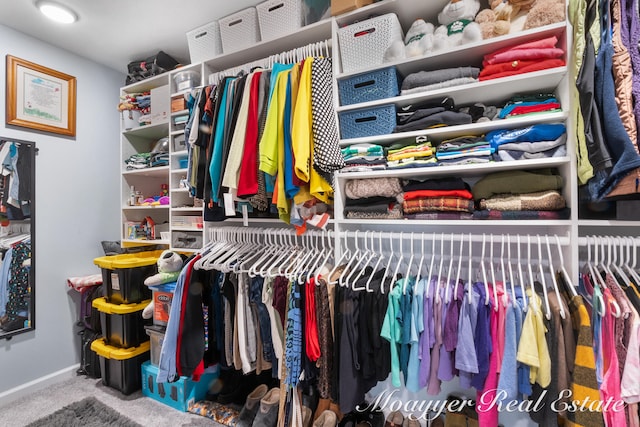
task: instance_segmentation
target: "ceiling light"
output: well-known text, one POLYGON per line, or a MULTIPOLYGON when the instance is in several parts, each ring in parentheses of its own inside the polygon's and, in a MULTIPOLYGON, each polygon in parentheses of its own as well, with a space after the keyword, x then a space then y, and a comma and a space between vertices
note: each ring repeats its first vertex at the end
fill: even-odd
POLYGON ((74 23, 77 19, 77 14, 67 7, 63 5, 54 2, 48 1, 41 1, 36 3, 37 6, 41 13, 42 13, 48 18, 54 21, 61 23, 67 24, 74 23))

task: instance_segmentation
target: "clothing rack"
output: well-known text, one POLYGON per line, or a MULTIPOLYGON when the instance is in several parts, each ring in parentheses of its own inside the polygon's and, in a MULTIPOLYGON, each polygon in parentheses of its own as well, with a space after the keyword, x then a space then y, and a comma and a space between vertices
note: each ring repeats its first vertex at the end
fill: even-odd
POLYGON ((256 60, 209 74, 209 84, 213 84, 217 83, 223 78, 229 76, 235 76, 239 74, 249 73, 252 69, 256 68, 271 69, 275 63, 287 64, 292 63, 299 62, 310 56, 321 56, 330 57, 332 43, 330 39, 316 42, 304 46, 274 54, 267 57, 256 60))

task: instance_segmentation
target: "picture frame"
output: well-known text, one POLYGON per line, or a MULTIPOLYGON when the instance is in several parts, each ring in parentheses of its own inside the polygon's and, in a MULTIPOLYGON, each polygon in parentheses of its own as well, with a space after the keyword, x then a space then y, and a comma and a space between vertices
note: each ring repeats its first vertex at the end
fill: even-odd
POLYGON ((76 136, 76 78, 72 76, 11 55, 6 55, 6 124, 68 136, 76 136))

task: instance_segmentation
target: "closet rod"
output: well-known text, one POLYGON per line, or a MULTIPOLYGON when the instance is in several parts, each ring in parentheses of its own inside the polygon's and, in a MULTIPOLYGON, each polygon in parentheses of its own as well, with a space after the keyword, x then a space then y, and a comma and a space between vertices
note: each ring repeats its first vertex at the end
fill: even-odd
POLYGON ((627 241, 633 242, 633 245, 640 246, 640 238, 631 236, 619 235, 591 235, 593 236, 581 237, 578 238, 578 246, 582 247, 586 247, 592 245, 597 242, 597 243, 601 243, 604 239, 608 242, 612 239, 624 239, 627 241))
MULTIPOLYGON (((393 239, 410 239, 412 234, 416 238, 424 236, 424 241, 431 241, 434 234, 436 241, 440 241, 444 233, 444 240, 449 242, 452 241, 459 242, 463 240, 468 243, 471 237, 471 242, 478 243, 490 243, 493 236, 493 244, 501 244, 503 237, 506 241, 508 235, 512 244, 517 244, 517 239, 520 238, 520 243, 526 245, 528 240, 531 239, 531 243, 537 243, 538 235, 542 238, 546 236, 553 237, 554 245, 556 241, 555 238, 556 234, 541 234, 515 235, 507 233, 501 234, 475 234, 463 233, 429 232, 394 232, 372 231, 374 238, 393 239)), ((349 238, 364 238, 367 232, 363 230, 356 233, 355 231, 342 231, 338 234, 344 238, 345 236, 349 238)), ((570 240, 568 236, 558 236, 561 246, 570 246, 570 240)))

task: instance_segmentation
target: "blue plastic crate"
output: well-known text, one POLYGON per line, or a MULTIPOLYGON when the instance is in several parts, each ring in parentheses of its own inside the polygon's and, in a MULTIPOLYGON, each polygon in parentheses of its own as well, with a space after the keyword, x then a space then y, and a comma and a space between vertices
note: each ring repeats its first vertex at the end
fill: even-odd
POLYGON ((359 103, 394 97, 400 94, 400 79, 395 66, 392 66, 338 81, 339 95, 341 105, 349 105, 359 103))
POLYGON ((213 372, 208 372, 209 369, 202 374, 200 380, 196 382, 187 377, 180 377, 178 381, 171 383, 156 383, 156 377, 159 369, 148 361, 143 363, 141 368, 142 382, 142 395, 150 397, 175 409, 186 412, 188 411, 189 404, 204 399, 210 388, 215 388, 214 382, 218 379, 218 373, 217 366, 213 368, 213 372))
POLYGON ((340 130, 342 139, 348 139, 388 134, 392 133, 396 125, 396 112, 395 105, 391 104, 339 113, 340 130))

